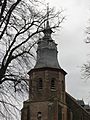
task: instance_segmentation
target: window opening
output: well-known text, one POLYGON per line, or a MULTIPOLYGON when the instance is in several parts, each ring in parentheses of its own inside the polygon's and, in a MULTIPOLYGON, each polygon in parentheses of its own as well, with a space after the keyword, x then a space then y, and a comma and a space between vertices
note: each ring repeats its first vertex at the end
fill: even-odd
POLYGON ((62 90, 64 93, 65 89, 65 85, 63 79, 62 81, 62 90))
POLYGON ((38 80, 38 89, 42 89, 43 87, 43 82, 41 78, 38 80))
POLYGON ((51 89, 55 89, 55 79, 52 79, 51 82, 51 89))
POLYGON ((41 120, 42 116, 41 112, 38 112, 37 115, 37 119, 40 120, 41 120))

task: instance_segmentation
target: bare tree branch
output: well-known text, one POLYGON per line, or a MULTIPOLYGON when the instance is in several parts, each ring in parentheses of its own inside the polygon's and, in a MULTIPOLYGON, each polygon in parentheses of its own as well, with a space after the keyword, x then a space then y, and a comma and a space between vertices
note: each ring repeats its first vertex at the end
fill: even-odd
MULTIPOLYGON (((46 20, 47 22, 47 17, 46 6, 39 1, 31 0, 1 0, 0 3, 0 106, 1 104, 0 113, 1 117, 2 115, 2 120, 6 118, 8 119, 6 120, 14 119, 18 119, 17 110, 20 112, 18 107, 20 104, 20 100, 25 96, 28 91, 28 78, 29 80, 27 73, 31 68, 35 62, 35 60, 36 44, 37 43, 40 36, 45 28, 46 20), (3 109, 5 112, 5 114, 3 114, 3 109), (38 7, 40 6, 38 5, 42 6, 44 7, 38 7)), ((51 22, 51 29, 55 29, 60 27, 65 18, 62 14, 63 10, 59 12, 55 12, 53 8, 49 10, 49 19, 51 22)))

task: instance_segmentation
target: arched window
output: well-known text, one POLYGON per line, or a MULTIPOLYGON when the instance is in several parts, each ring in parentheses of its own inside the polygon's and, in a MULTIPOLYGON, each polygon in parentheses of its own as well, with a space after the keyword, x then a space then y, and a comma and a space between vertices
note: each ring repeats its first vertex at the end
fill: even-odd
POLYGON ((40 120, 41 120, 42 116, 41 112, 38 112, 37 115, 37 119, 40 120))
POLYGON ((51 81, 51 89, 55 89, 55 80, 54 77, 51 81))
POLYGON ((43 89, 43 82, 41 78, 39 78, 37 85, 38 90, 39 89, 43 89))

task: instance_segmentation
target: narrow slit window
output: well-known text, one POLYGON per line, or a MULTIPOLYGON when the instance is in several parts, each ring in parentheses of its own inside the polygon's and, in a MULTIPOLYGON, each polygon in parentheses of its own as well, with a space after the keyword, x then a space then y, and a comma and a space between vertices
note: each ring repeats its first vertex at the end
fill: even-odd
POLYGON ((65 85, 63 79, 62 81, 62 90, 64 93, 65 89, 65 85))

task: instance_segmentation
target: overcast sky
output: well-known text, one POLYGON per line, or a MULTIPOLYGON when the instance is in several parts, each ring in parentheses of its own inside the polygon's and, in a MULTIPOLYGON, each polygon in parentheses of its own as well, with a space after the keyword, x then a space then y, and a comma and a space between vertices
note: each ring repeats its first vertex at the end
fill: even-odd
POLYGON ((86 38, 85 30, 86 28, 89 24, 88 22, 90 17, 90 0, 46 0, 49 2, 50 6, 54 6, 55 7, 59 10, 61 6, 64 10, 65 8, 65 12, 64 13, 66 17, 66 20, 63 25, 61 31, 55 33, 55 39, 58 44, 58 60, 62 68, 68 73, 66 77, 66 88, 69 93, 74 97, 77 99, 84 99, 86 103, 90 103, 90 80, 86 81, 86 80, 81 78, 81 66, 85 63, 90 59, 90 56, 87 54, 90 54, 90 43, 88 46, 84 41, 86 38))

